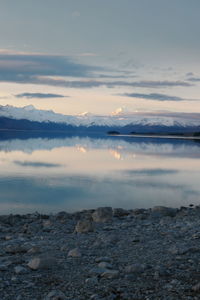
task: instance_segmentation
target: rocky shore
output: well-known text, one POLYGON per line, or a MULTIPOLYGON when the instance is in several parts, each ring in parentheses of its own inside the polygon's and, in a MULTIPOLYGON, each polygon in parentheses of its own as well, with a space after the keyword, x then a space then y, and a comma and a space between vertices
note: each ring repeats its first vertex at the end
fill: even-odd
POLYGON ((42 215, 37 213, 24 215, 18 215, 0 216, 0 300, 80 300, 85 299, 90 300, 109 300, 122 299, 129 300, 160 299, 164 300, 183 299, 200 299, 200 206, 192 207, 183 207, 177 209, 158 206, 151 209, 138 209, 130 210, 106 208, 99 208, 95 210, 88 210, 71 214, 63 212, 53 215, 42 215))

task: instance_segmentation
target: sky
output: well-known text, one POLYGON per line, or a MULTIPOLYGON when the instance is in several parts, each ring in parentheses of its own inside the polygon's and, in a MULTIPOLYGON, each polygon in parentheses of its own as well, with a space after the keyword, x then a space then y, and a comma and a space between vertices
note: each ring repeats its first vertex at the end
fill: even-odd
POLYGON ((33 105, 38 109, 52 110, 64 114, 80 114, 86 112, 103 115, 125 112, 161 112, 200 113, 200 20, 199 16, 200 6, 199 0, 74 0, 0 0, 0 105, 10 105, 21 107, 28 105, 33 105))

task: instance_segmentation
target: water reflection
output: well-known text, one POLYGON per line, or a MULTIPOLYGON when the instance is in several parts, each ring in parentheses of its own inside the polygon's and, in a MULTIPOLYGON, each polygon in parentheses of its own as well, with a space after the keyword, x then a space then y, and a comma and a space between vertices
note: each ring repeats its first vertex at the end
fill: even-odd
POLYGON ((0 207, 1 213, 22 213, 36 211, 48 213, 63 210, 73 211, 82 209, 108 205, 115 207, 133 208, 138 207, 150 207, 156 205, 180 206, 192 203, 199 204, 200 196, 199 180, 200 176, 200 144, 190 140, 177 140, 144 138, 100 137, 59 137, 55 138, 43 137, 8 138, 4 136, 0 141, 0 207))

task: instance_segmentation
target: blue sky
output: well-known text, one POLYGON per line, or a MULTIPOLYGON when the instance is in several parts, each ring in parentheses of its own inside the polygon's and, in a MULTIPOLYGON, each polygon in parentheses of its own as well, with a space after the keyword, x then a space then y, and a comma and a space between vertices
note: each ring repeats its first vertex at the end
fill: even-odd
POLYGON ((88 111, 98 114, 108 114, 119 108, 130 111, 161 111, 165 110, 179 112, 200 112, 200 63, 199 59, 200 47, 200 20, 199 16, 200 6, 200 0, 101 0, 17 0, 0 0, 0 105, 10 104, 17 106, 23 106, 31 104, 40 109, 50 109, 67 114, 74 114, 88 111))

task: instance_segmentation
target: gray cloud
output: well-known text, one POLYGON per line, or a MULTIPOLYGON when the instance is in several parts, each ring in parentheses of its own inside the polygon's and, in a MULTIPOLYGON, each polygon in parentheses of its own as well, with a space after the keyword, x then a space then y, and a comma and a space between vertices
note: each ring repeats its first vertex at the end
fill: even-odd
MULTIPOLYGON (((52 55, 30 54, 18 54, 20 53, 10 54, 0 53, 0 81, 7 82, 13 82, 27 84, 25 83, 38 84, 42 84, 54 86, 59 86, 71 88, 92 88, 104 86, 110 88, 124 86, 131 87, 154 88, 177 87, 175 86, 189 87, 194 84, 184 81, 150 81, 146 80, 136 81, 117 80, 109 81, 103 80, 103 74, 99 75, 99 80, 95 80, 97 72, 101 73, 106 71, 105 68, 90 66, 76 62, 70 57, 52 55), (88 80, 77 80, 69 81, 58 78, 53 78, 54 76, 63 77, 77 77, 88 78, 88 80)), ((106 73, 105 76, 109 76, 106 73)))
POLYGON ((100 70, 100 68, 81 64, 74 61, 69 57, 60 56, 52 55, 28 54, 4 54, 0 53, 0 80, 3 81, 20 82, 25 83, 34 82, 34 78, 40 76, 59 76, 82 77, 86 77, 91 76, 91 73, 96 70, 100 70))
POLYGON ((123 173, 125 173, 129 175, 140 175, 155 176, 176 174, 178 171, 179 170, 169 169, 139 169, 137 170, 127 170, 123 173))
POLYGON ((14 161, 14 164, 24 167, 44 167, 49 168, 60 167, 63 165, 50 163, 40 162, 24 161, 14 161))
POLYGON ((45 93, 23 93, 21 94, 14 95, 18 98, 25 98, 23 97, 28 98, 60 98, 69 97, 64 95, 59 94, 45 93))
POLYGON ((170 96, 165 94, 153 93, 148 94, 136 93, 125 93, 121 95, 133 98, 138 98, 150 100, 165 101, 184 101, 185 99, 180 97, 174 96, 170 96))
POLYGON ((188 77, 193 76, 194 76, 194 73, 192 72, 188 72, 187 74, 186 72, 186 77, 190 76, 188 77))
POLYGON ((198 77, 192 77, 188 78, 188 81, 195 82, 199 82, 200 80, 200 78, 198 77))
POLYGON ((132 87, 153 88, 178 87, 176 86, 189 87, 193 85, 184 81, 136 81, 132 82, 124 81, 110 81, 90 80, 84 81, 80 80, 76 81, 57 80, 50 78, 45 77, 41 78, 42 77, 39 78, 34 78, 32 82, 32 83, 39 84, 43 84, 55 86, 60 86, 70 88, 95 88, 103 86, 105 86, 109 88, 120 87, 125 87, 123 86, 132 87))

